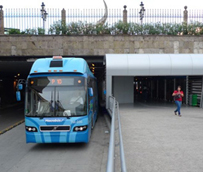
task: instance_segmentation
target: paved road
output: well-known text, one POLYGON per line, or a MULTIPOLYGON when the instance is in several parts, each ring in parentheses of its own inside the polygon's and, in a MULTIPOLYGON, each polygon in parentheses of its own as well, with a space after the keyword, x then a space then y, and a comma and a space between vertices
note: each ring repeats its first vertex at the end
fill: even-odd
POLYGON ((109 134, 105 134, 105 131, 108 130, 105 122, 103 116, 100 116, 95 127, 89 144, 25 144, 24 124, 20 125, 0 136, 0 172, 63 172, 105 172, 106 168, 109 138, 109 134))
POLYGON ((7 108, 1 109, 0 110, 0 131, 4 130, 5 128, 9 127, 18 122, 24 119, 24 112, 23 114, 24 110, 23 111, 24 107, 24 104, 22 103, 18 103, 20 104, 16 104, 12 106, 8 106, 7 108))
POLYGON ((138 103, 135 105, 121 105, 120 109, 122 128, 124 145, 126 161, 128 172, 203 172, 203 109, 191 107, 182 107, 182 117, 175 116, 173 112, 176 106, 168 104, 159 106, 159 104, 144 104, 138 103))

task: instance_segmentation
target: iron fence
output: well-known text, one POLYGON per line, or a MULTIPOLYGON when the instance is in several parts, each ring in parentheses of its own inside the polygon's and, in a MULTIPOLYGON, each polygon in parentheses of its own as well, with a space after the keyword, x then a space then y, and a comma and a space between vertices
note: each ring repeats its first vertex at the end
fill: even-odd
MULTIPOLYGON (((13 28, 20 29, 22 32, 26 29, 34 29, 43 27, 43 21, 41 17, 40 9, 4 9, 4 28, 13 28)), ((183 23, 183 10, 179 9, 146 9, 143 21, 143 23, 183 23)), ((104 13, 105 13, 105 9, 66 9, 66 23, 76 22, 80 21, 94 24, 103 17, 104 13)), ((45 24, 46 32, 49 28, 51 24, 52 25, 57 21, 61 21, 61 9, 46 9, 48 14, 47 19, 45 24)), ((123 20, 123 9, 108 9, 108 17, 106 21, 109 25, 109 26, 113 26, 116 22, 123 20)), ((188 10, 188 22, 194 21, 203 22, 203 10, 188 10)), ((129 9, 128 11, 127 22, 140 23, 140 18, 139 13, 140 9, 129 9)))

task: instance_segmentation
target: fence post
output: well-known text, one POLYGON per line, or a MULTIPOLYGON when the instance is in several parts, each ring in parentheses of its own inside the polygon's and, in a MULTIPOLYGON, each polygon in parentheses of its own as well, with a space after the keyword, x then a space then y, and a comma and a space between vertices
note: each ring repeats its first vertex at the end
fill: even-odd
POLYGON ((123 17, 123 23, 127 23, 127 9, 126 11, 127 6, 125 5, 124 4, 123 17))
POLYGON ((183 13, 183 18, 184 16, 183 21, 183 22, 187 24, 188 22, 188 13, 187 6, 185 6, 184 9, 185 9, 183 13))
POLYGON ((66 25, 66 11, 63 7, 63 10, 61 12, 61 20, 64 25, 66 25))
POLYGON ((0 5, 0 34, 4 34, 4 18, 3 11, 3 7, 4 6, 0 5))

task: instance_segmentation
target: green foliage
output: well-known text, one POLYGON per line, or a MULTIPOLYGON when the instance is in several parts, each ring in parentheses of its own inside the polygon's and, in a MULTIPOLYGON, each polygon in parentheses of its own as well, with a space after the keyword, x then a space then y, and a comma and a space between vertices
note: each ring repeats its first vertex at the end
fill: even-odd
POLYGON ((119 22, 114 24, 115 33, 118 34, 128 34, 130 29, 130 25, 131 27, 130 23, 124 23, 123 21, 119 21, 119 22))
POLYGON ((35 29, 26 29, 24 32, 24 34, 31 35, 37 35, 37 30, 35 29))
MULTIPOLYGON (((58 21, 51 25, 48 31, 48 34, 59 35, 100 35, 104 34, 115 35, 120 35, 124 34, 133 35, 184 35, 203 35, 203 23, 197 22, 184 23, 159 23, 161 22, 155 23, 145 23, 142 25, 139 23, 125 23, 122 21, 113 24, 115 25, 110 25, 107 23, 103 25, 96 25, 96 24, 79 21, 80 22, 73 22, 66 24, 60 21, 58 21)), ((36 29, 27 29, 24 31, 20 33, 20 29, 11 29, 9 30, 9 34, 19 34, 40 35, 44 35, 46 31, 42 28, 38 28, 36 29)))
POLYGON ((37 31, 38 35, 45 35, 45 29, 41 28, 37 28, 37 31))
POLYGON ((18 29, 11 29, 7 32, 10 34, 20 34, 20 30, 18 29))
POLYGON ((57 35, 66 34, 67 30, 67 26, 65 25, 66 24, 60 21, 58 21, 56 22, 52 25, 51 25, 49 30, 49 34, 53 34, 57 35))

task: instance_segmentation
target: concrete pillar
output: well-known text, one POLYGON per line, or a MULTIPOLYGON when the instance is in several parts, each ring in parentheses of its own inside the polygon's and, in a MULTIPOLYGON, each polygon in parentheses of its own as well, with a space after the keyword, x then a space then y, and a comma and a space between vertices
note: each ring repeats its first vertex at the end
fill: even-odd
POLYGON ((66 11, 63 7, 63 10, 61 12, 61 20, 62 24, 66 25, 66 11))
POLYGON ((164 101, 168 100, 166 99, 167 89, 167 80, 165 78, 164 83, 164 101))
POLYGON ((186 94, 185 92, 186 100, 186 105, 190 104, 189 103, 189 97, 188 93, 189 89, 189 78, 190 77, 186 76, 186 94))
POLYGON ((158 95, 159 91, 159 81, 157 79, 157 88, 156 86, 157 90, 157 93, 156 91, 157 95, 156 96, 158 100, 159 94, 158 95))
POLYGON ((4 20, 3 7, 4 6, 0 5, 0 34, 4 34, 4 20))
POLYGON ((174 86, 173 90, 176 90, 176 79, 174 79, 174 86))
POLYGON ((112 76, 107 74, 106 77, 106 106, 107 110, 109 106, 109 96, 112 96, 112 76))
POLYGON ((133 86, 134 77, 132 76, 114 76, 113 81, 112 87, 113 95, 119 103, 134 103, 134 84, 133 86))
POLYGON ((183 22, 187 24, 188 22, 188 13, 187 6, 185 6, 184 9, 185 9, 183 13, 183 22))
POLYGON ((123 23, 127 23, 127 9, 126 11, 127 6, 125 5, 124 4, 123 17, 123 23))

